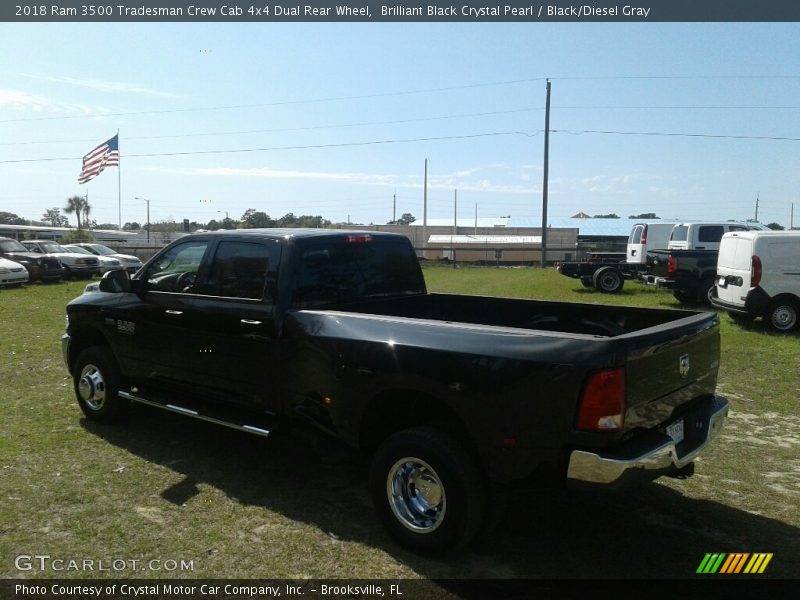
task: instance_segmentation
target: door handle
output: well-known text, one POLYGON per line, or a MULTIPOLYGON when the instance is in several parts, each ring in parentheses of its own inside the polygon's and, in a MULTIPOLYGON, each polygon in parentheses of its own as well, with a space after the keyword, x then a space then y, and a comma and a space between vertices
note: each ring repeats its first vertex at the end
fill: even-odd
POLYGON ((246 326, 258 326, 262 325, 262 321, 246 319, 241 319, 239 324, 246 326))
POLYGON ((183 316, 183 311, 173 310, 168 309, 164 311, 164 314, 171 316, 183 316))

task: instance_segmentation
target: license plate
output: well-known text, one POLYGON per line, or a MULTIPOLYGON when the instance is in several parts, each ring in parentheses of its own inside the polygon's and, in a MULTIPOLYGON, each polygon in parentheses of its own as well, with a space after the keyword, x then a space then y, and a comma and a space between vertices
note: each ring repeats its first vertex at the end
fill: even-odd
POLYGON ((684 424, 682 419, 671 424, 666 427, 666 432, 673 440, 676 444, 681 442, 684 438, 684 424))
POLYGON ((724 288, 725 286, 726 288, 727 282, 726 277, 720 277, 718 280, 717 285, 724 288))

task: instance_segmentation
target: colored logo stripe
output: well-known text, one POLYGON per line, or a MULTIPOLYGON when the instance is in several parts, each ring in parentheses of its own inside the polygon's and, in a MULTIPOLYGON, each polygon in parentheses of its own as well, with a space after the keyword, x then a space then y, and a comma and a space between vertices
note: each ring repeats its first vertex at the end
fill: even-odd
POLYGON ((699 574, 737 574, 741 573, 750 574, 759 574, 764 572, 767 566, 773 557, 773 553, 756 553, 751 555, 750 553, 706 553, 696 571, 699 574))
POLYGON ((727 554, 723 553, 707 553, 696 572, 698 573, 711 574, 716 573, 727 554))
POLYGON ((773 555, 772 553, 762 553, 760 554, 754 554, 744 571, 744 573, 763 573, 766 567, 771 560, 773 555))
POLYGON ((723 565, 719 572, 727 574, 735 573, 739 573, 750 554, 748 553, 733 553, 728 555, 728 558, 723 565))

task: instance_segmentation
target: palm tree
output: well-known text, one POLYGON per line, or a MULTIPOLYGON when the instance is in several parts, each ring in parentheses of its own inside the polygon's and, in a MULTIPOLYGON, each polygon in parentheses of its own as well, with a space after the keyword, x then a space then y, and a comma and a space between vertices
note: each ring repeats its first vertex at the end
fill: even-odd
POLYGON ((78 229, 81 229, 82 222, 81 218, 84 213, 88 215, 90 208, 85 197, 79 196, 73 196, 67 199, 67 204, 64 208, 64 212, 68 214, 75 213, 76 216, 78 229))
POLYGON ((89 205, 88 200, 84 201, 83 211, 84 219, 84 223, 88 229, 90 228, 90 224, 89 217, 92 207, 89 205))

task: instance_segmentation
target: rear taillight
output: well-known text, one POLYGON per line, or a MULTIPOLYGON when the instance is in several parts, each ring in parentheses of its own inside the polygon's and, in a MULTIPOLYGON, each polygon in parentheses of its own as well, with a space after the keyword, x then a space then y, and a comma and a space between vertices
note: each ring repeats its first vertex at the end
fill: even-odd
POLYGON ((762 264, 759 256, 753 255, 751 259, 751 287, 755 287, 759 285, 762 277, 762 264))
POLYGON ((642 232, 640 240, 640 244, 646 244, 647 232, 647 226, 645 225, 642 232))
POLYGON ((677 272, 678 268, 678 262, 676 256, 669 256, 667 263, 667 272, 672 274, 677 272))
POLYGON ((580 401, 577 422, 577 429, 591 431, 618 431, 622 430, 625 401, 625 374, 624 369, 618 368, 597 372, 590 376, 585 385, 580 401))

